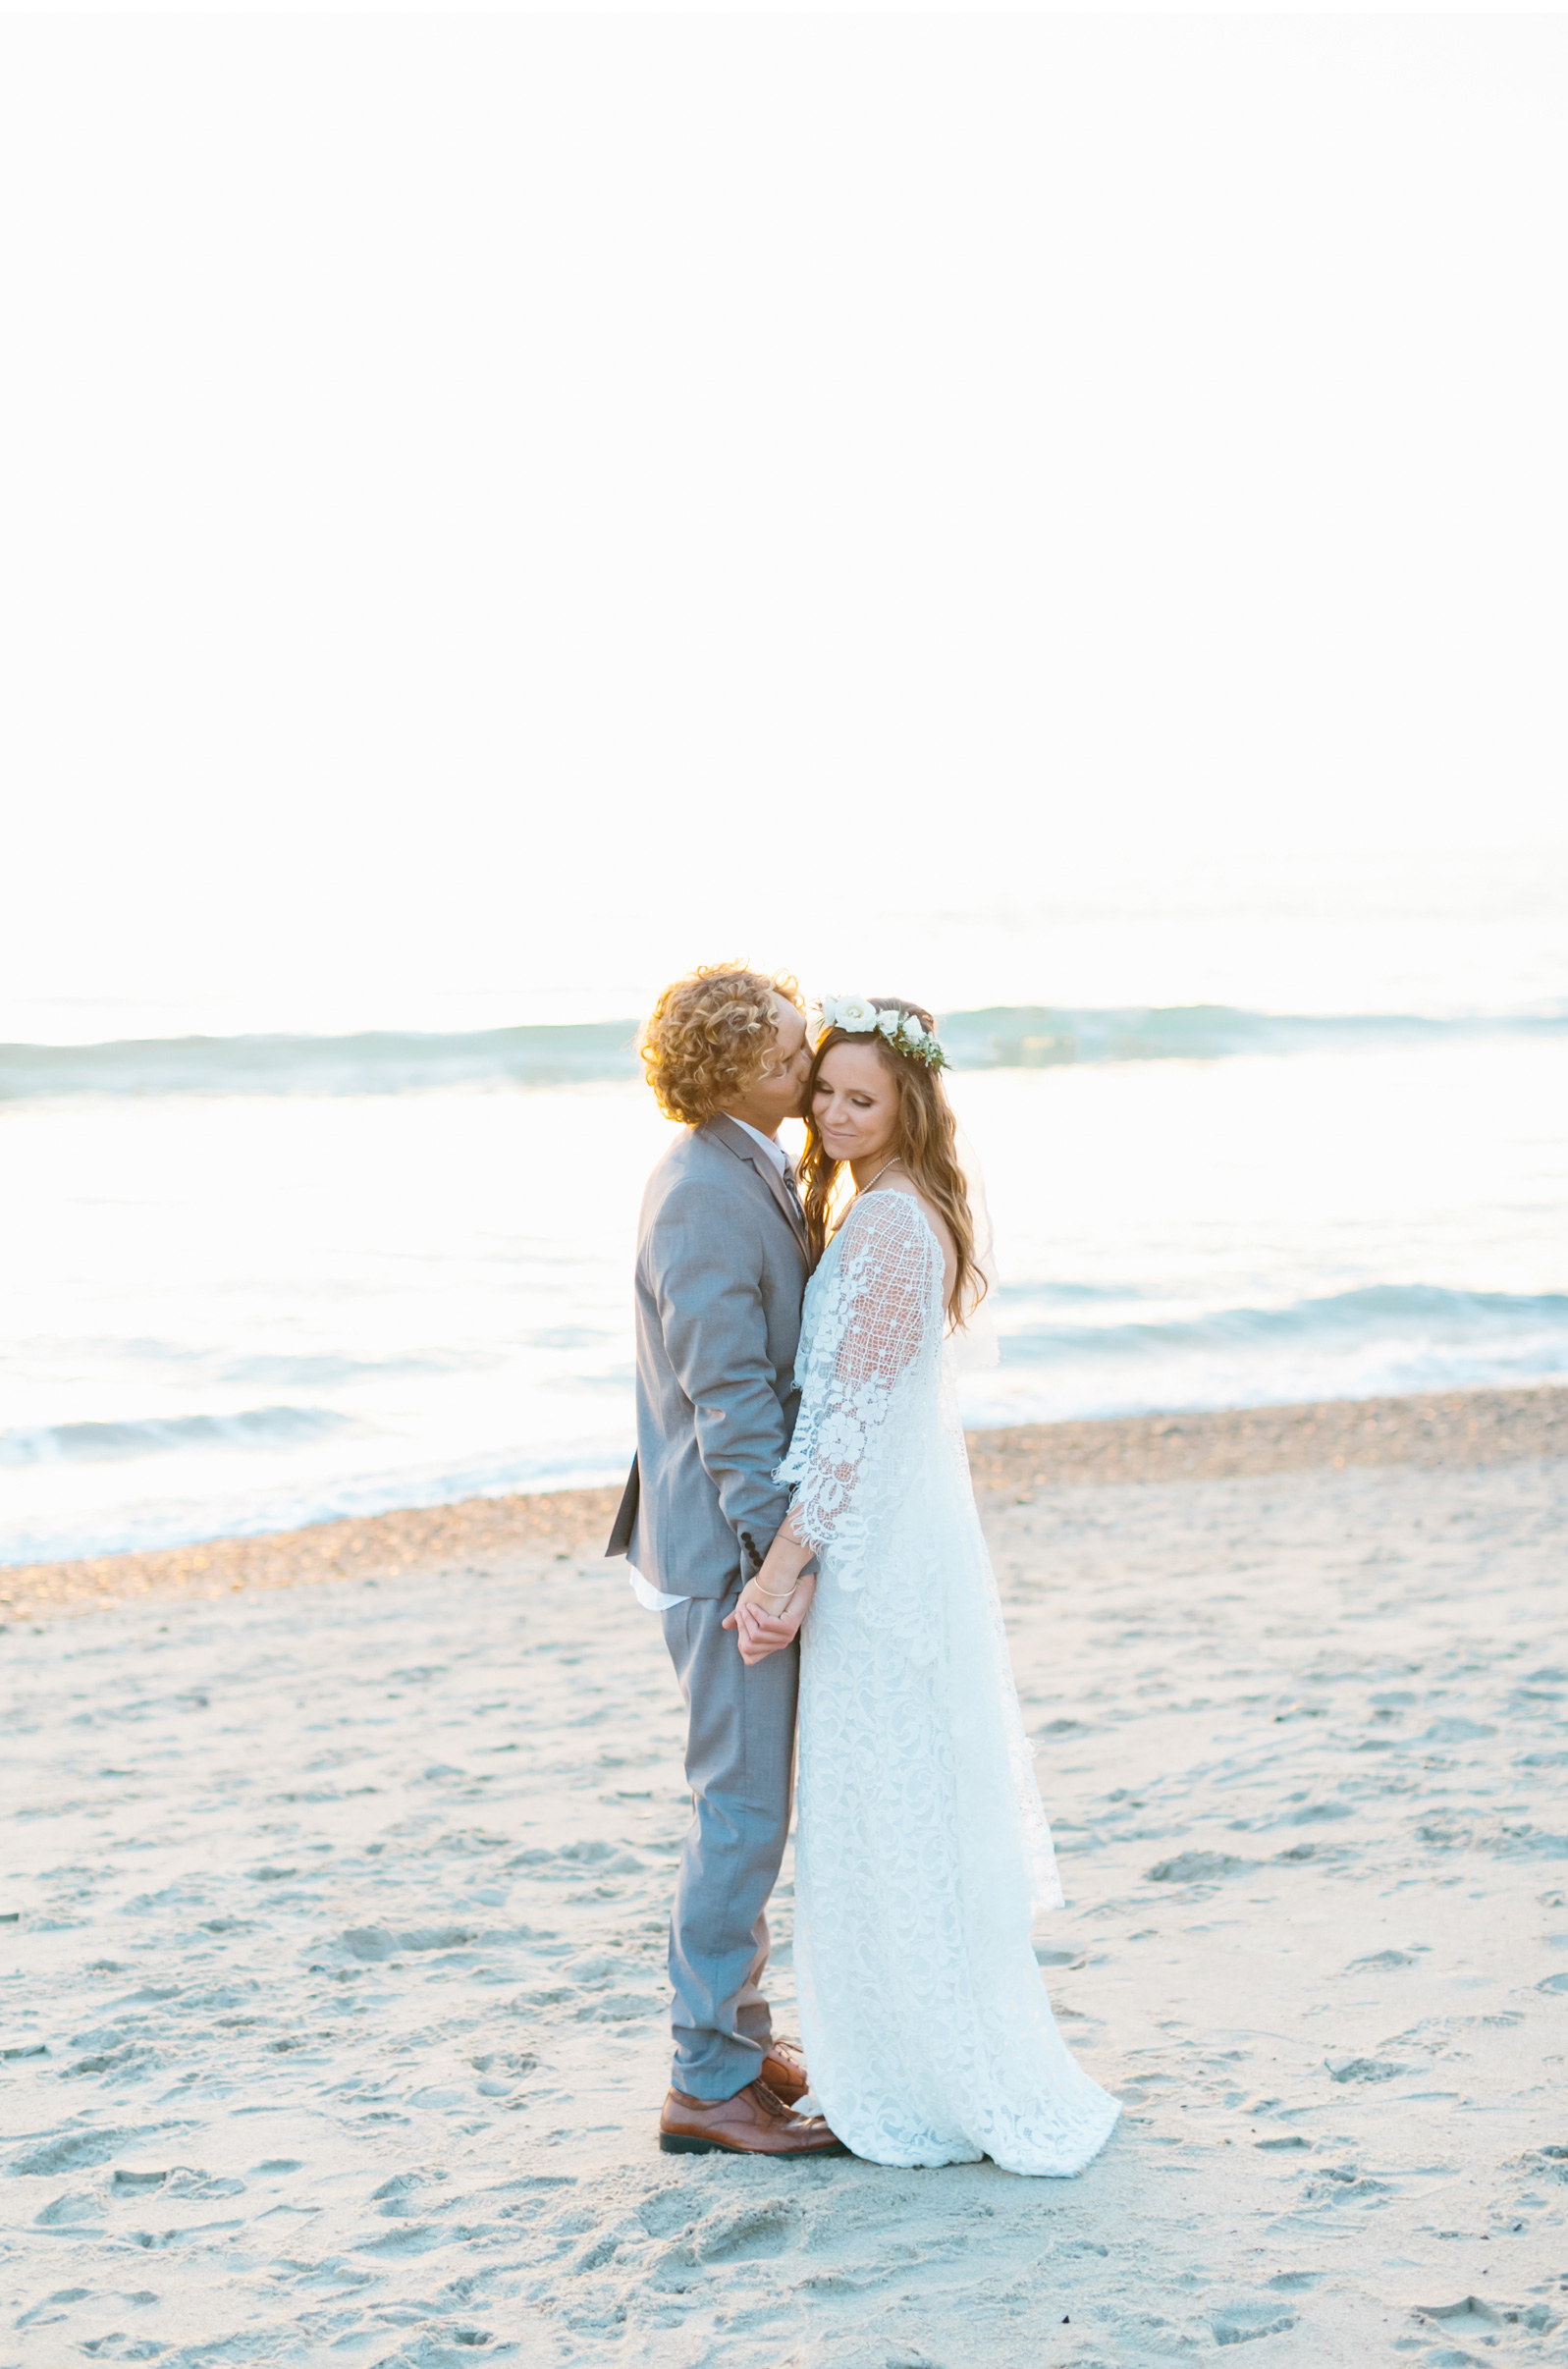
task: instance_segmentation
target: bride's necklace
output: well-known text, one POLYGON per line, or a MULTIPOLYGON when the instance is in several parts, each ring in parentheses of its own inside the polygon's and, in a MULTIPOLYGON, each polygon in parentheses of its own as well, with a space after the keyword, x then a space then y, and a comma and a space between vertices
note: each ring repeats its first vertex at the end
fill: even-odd
POLYGON ((884 1162, 866 1184, 857 1186, 857 1197, 869 1192, 891 1166, 900 1163, 901 1156, 893 1155, 884 1162))

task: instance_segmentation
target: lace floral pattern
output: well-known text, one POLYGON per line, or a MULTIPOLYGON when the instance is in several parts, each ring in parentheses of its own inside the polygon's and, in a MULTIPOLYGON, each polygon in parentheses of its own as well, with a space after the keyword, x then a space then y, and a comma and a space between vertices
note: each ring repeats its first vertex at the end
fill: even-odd
POLYGON ((815 2093, 837 2131, 857 2154, 892 2165, 932 2165, 989 2157, 1012 2172, 1065 2176, 1080 2171, 1106 2141, 1119 2108, 1076 2064, 1057 2031, 1029 1938, 1033 1911, 1062 1899, 1008 1658, 998 1594, 973 1498, 944 1327, 941 1249, 913 1197, 886 1189, 856 1203, 809 1285, 796 1373, 803 1397, 789 1454, 777 1476, 793 1483, 798 1524, 818 1548, 821 1580, 803 1635, 799 1743, 796 1951, 802 2030, 815 2093))
POLYGON ((858 1586, 872 1541, 907 1482, 909 1432, 893 1416, 897 1404, 918 1391, 932 1328, 932 1295, 936 1295, 936 1340, 941 1352, 943 1261, 934 1236, 911 1196, 886 1190, 857 1202, 809 1285, 794 1378, 802 1397, 789 1452, 774 1478, 793 1483, 792 1511, 797 1530, 821 1550, 832 1543, 838 1585, 850 1589, 858 1586))

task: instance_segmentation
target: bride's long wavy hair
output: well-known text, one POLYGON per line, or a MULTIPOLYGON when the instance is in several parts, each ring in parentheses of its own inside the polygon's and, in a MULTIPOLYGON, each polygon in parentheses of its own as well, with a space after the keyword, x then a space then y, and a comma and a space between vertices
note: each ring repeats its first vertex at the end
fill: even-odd
MULTIPOLYGON (((962 1168, 957 1156, 955 1119, 937 1072, 881 1035, 827 1028, 816 1046, 805 1099, 807 1144, 800 1165, 807 1227, 814 1264, 846 1211, 846 1164, 833 1160, 826 1153, 814 1117, 814 1095, 824 1058, 837 1045, 845 1044, 874 1048, 893 1081, 898 1097, 898 1129, 894 1149, 911 1180, 946 1220, 957 1252, 954 1278, 947 1302, 947 1317, 954 1326, 965 1321, 987 1292, 987 1281, 976 1258, 975 1231, 962 1168)), ((905 997, 870 997, 876 1010, 913 1014, 929 1032, 935 1029, 931 1013, 905 997)))

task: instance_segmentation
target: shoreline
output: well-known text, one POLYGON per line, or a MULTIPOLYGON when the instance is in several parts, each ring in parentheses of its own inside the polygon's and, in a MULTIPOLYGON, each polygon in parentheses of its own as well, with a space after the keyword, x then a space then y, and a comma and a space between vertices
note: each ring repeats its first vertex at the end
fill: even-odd
MULTIPOLYGON (((976 1430, 966 1434, 977 1496, 1027 1503, 1034 1488, 1201 1481, 1372 1465, 1453 1469, 1568 1456, 1568 1386, 1545 1384, 1240 1409, 1160 1414, 976 1430)), ((425 1572, 471 1578, 536 1576, 555 1561, 575 1562, 600 1551, 621 1497, 620 1485, 475 1498, 317 1523, 290 1531, 219 1537, 183 1546, 0 1567, 0 1628, 147 1599, 204 1598, 344 1579, 378 1581, 425 1572)))

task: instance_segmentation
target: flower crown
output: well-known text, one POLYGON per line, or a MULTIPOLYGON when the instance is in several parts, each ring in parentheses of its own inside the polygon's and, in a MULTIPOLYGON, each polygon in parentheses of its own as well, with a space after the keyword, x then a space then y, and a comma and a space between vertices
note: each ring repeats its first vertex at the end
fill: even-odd
POLYGON ((875 1034, 934 1071, 947 1066, 946 1054, 934 1031, 928 1030, 915 1013, 900 1006, 879 1009, 867 996, 850 995, 823 997, 820 1005, 825 1032, 837 1028, 850 1035, 875 1034))

